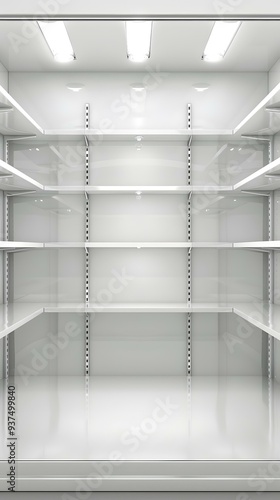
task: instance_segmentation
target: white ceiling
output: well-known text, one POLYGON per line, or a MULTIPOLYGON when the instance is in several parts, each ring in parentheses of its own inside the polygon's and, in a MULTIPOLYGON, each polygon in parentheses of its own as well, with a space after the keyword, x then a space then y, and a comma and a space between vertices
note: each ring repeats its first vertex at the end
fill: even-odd
MULTIPOLYGON (((65 22, 77 58, 74 62, 67 64, 60 64, 55 62, 36 23, 29 21, 0 21, 0 60, 9 71, 142 71, 146 69, 145 63, 139 64, 130 62, 126 56, 125 30, 123 21, 69 21, 65 22)), ((202 53, 213 25, 213 21, 155 21, 153 31, 151 57, 148 64, 162 71, 268 71, 280 57, 280 21, 244 21, 224 60, 219 63, 206 63, 201 60, 202 53)))

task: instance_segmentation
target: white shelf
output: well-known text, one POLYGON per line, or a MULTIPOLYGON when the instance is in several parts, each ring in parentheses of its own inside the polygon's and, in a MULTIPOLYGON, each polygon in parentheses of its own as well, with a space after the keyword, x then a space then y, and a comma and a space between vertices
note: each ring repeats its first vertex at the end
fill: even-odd
POLYGON ((260 241, 246 242, 242 242, 234 243, 233 246, 235 248, 246 248, 251 249, 249 248, 255 249, 253 248, 260 249, 271 249, 271 250, 279 248, 280 250, 280 243, 279 239, 274 241, 260 241))
POLYGON ((108 241, 106 242, 52 242, 43 244, 44 248, 84 248, 88 249, 101 248, 132 248, 136 249, 149 248, 215 248, 219 249, 228 248, 233 248, 233 244, 226 242, 114 242, 108 241))
POLYGON ((33 242, 24 242, 6 241, 0 241, 0 250, 17 249, 39 248, 43 248, 44 246, 44 244, 43 243, 33 242))
POLYGON ((280 306, 274 304, 259 302, 261 303, 245 303, 235 304, 233 307, 233 312, 239 316, 246 320, 251 324, 259 328, 263 331, 267 333, 272 336, 278 340, 280 340, 280 306))
POLYGON ((205 193, 214 194, 222 192, 229 192, 233 190, 232 186, 197 186, 193 185, 179 186, 50 186, 43 186, 43 191, 56 192, 63 194, 85 193, 92 194, 131 194, 135 195, 141 191, 141 195, 148 194, 180 194, 199 193, 197 194, 205 193))
POLYGON ((0 250, 38 248, 45 248, 49 249, 54 248, 60 249, 67 248, 81 248, 85 249, 98 248, 133 248, 137 249, 146 248, 202 248, 225 249, 270 249, 272 250, 280 248, 280 240, 275 241, 264 241, 242 242, 235 243, 227 242, 115 242, 108 241, 106 242, 45 242, 47 243, 36 242, 0 241, 0 250))
POLYGON ((87 304, 83 303, 78 303, 74 304, 68 303, 56 303, 45 305, 44 312, 59 313, 75 312, 86 313, 117 313, 115 312, 124 313, 189 313, 202 312, 207 313, 232 312, 232 307, 226 304, 220 303, 142 303, 105 303, 107 304, 91 303, 87 304))
POLYGON ((234 133, 233 129, 205 129, 199 128, 163 129, 109 129, 100 131, 96 129, 90 129, 78 128, 73 130, 65 129, 47 129, 43 131, 43 138, 50 140, 67 140, 71 139, 76 140, 82 137, 87 137, 89 142, 97 144, 103 141, 135 141, 137 136, 141 136, 143 141, 184 141, 186 144, 191 136, 195 137, 201 139, 212 137, 218 138, 221 137, 231 138, 234 133))
POLYGON ((113 303, 104 304, 94 303, 52 303, 48 304, 26 303, 13 303, 5 304, 0 306, 0 339, 27 323, 42 313, 139 313, 234 313, 265 332, 280 340, 280 306, 264 302, 254 303, 249 303, 228 304, 224 303, 113 303))
POLYGON ((87 245, 83 242, 49 242, 43 244, 44 248, 85 248, 86 246, 87 245))
POLYGON ((145 248, 191 248, 193 243, 187 242, 91 242, 85 244, 85 248, 134 248, 138 249, 145 248))
POLYGON ((112 140, 135 140, 135 137, 141 135, 144 140, 157 141, 157 140, 170 141, 186 141, 192 136, 201 138, 206 137, 221 137, 225 136, 232 137, 245 133, 249 134, 250 127, 250 123, 260 116, 263 121, 263 117, 268 118, 264 128, 251 133, 255 135, 258 134, 264 136, 274 134, 280 130, 280 119, 270 126, 269 115, 265 108, 274 104, 280 91, 280 84, 278 84, 232 129, 209 129, 195 128, 189 129, 185 128, 179 129, 123 129, 115 130, 109 129, 100 131, 96 128, 92 129, 79 128, 70 130, 68 129, 45 129, 38 124, 7 91, 0 85, 0 107, 5 108, 7 112, 0 112, 0 133, 4 135, 18 136, 23 135, 35 135, 41 139, 73 139, 87 136, 89 141, 112 140))
POLYGON ((36 135, 44 133, 43 129, 20 105, 0 84, 0 107, 7 108, 7 112, 0 112, 0 133, 7 136, 36 135))
POLYGON ((233 244, 230 242, 192 242, 191 244, 191 248, 215 248, 219 249, 228 248, 233 248, 233 244))
POLYGON ((7 304, 0 305, 0 338, 5 337, 16 329, 19 328, 33 319, 43 313, 43 309, 42 305, 38 304, 30 303, 11 303, 7 304))

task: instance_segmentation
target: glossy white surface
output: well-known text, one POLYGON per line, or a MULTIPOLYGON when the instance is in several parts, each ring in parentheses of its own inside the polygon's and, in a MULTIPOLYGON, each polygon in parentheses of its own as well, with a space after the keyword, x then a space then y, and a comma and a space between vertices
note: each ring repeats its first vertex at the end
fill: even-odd
POLYGON ((6 304, 0 305, 0 338, 6 336, 10 333, 19 328, 41 314, 43 312, 43 308, 41 304, 21 303, 6 304))
POLYGON ((269 241, 258 241, 246 242, 242 242, 234 243, 233 246, 235 248, 262 248, 266 249, 280 248, 280 242, 279 240, 275 241, 276 240, 272 241, 271 240, 269 241))
POLYGON ((278 305, 266 303, 242 303, 238 304, 233 304, 233 312, 239 316, 246 320, 250 323, 256 326, 265 332, 280 340, 280 306, 278 305))
POLYGON ((44 191, 52 191, 62 193, 86 192, 90 194, 136 194, 136 191, 141 191, 141 194, 187 194, 191 192, 198 193, 214 193, 232 191, 232 186, 196 186, 192 185, 188 186, 143 186, 139 185, 137 186, 44 186, 44 191))
MULTIPOLYGON (((230 137, 236 134, 240 131, 248 133, 247 127, 251 119, 256 119, 258 112, 263 113, 265 106, 269 105, 279 92, 280 88, 280 84, 278 84, 234 127, 227 129, 218 128, 214 129, 202 128, 204 127, 189 129, 173 129, 169 130, 140 128, 118 130, 110 129, 87 129, 86 135, 94 140, 106 139, 111 140, 117 137, 119 139, 134 139, 136 135, 142 135, 145 140, 187 140, 190 136, 203 135, 221 136, 225 135, 230 137)), ((8 104, 13 107, 13 111, 7 114, 2 124, 2 129, 0 124, 0 129, 3 134, 17 135, 26 133, 47 136, 56 136, 60 137, 64 135, 84 136, 85 132, 85 128, 76 128, 64 130, 45 129, 38 124, 23 108, 1 85, 0 88, 0 94, 3 104, 8 104), (7 121, 11 120, 11 125, 7 125, 7 121), (9 115, 13 117, 9 119, 9 115)), ((274 134, 279 129, 278 126, 273 129, 274 134)), ((6 115, 6 113, 2 113, 2 117, 6 115)), ((268 117, 262 114, 261 120, 263 116, 268 117)))
POLYGON ((44 132, 40 126, 22 107, 1 85, 0 87, 0 99, 2 104, 8 105, 12 107, 12 111, 8 113, 0 113, 0 128, 1 134, 6 135, 15 135, 28 134, 30 135, 44 132))
MULTIPOLYGON (((273 381, 269 387, 267 378, 258 377, 193 377, 189 379, 183 376, 139 377, 90 377, 88 381, 88 396, 86 392, 86 381, 84 377, 42 377, 26 376, 10 380, 16 387, 17 431, 17 460, 112 460, 113 453, 118 451, 121 460, 233 460, 280 459, 279 417, 280 387, 273 381)), ((6 425, 2 420, 1 459, 5 460, 7 451, 5 439, 6 425)), ((1 380, 1 399, 6 400, 6 382, 1 380)))
POLYGON ((0 241, 0 249, 5 249, 30 248, 43 248, 44 244, 43 243, 33 242, 28 242, 8 241, 0 241))
POLYGON ((251 249, 249 248, 275 249, 280 248, 280 240, 276 241, 265 241, 243 242, 234 243, 226 242, 117 242, 119 241, 111 242, 49 242, 45 243, 33 242, 4 241, 0 241, 0 249, 35 248, 139 248, 208 248, 237 248, 251 249))
POLYGON ((147 313, 145 312, 157 313, 228 313, 232 312, 280 341, 280 306, 275 304, 246 302, 248 303, 231 304, 219 303, 191 303, 187 304, 181 303, 109 303, 105 304, 97 303, 52 303, 43 305, 27 303, 13 303, 1 305, 0 314, 0 339, 44 312, 49 313, 96 313, 100 312, 107 313, 113 313, 117 312, 124 313, 147 313))
POLYGON ((78 304, 64 303, 51 304, 45 305, 44 310, 46 312, 55 312, 59 313, 64 312, 114 312, 129 313, 133 312, 140 313, 152 312, 157 313, 172 313, 209 312, 217 313, 220 312, 232 312, 232 307, 226 304, 211 303, 205 304, 201 304, 191 303, 187 304, 181 303, 126 303, 109 303, 105 304, 91 303, 87 304, 83 303, 78 304))
POLYGON ((43 244, 44 248, 85 248, 85 243, 83 242, 49 242, 43 244))

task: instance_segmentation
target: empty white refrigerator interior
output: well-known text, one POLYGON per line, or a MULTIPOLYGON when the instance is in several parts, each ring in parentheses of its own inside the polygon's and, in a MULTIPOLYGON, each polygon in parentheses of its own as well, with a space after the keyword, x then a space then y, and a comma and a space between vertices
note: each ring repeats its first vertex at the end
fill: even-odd
MULTIPOLYGON (((0 21, 0 124, 1 140, 0 187, 2 214, 0 219, 1 245, 0 329, 1 345, 1 399, 7 402, 9 384, 16 386, 17 490, 73 489, 79 478, 92 476, 92 489, 155 489, 195 490, 201 488, 243 491, 258 489, 252 478, 263 467, 267 490, 279 490, 280 430, 280 298, 279 294, 280 206, 280 82, 279 21, 244 21, 224 60, 217 65, 200 60, 214 21, 154 21, 151 58, 140 66, 126 59, 124 21, 65 21, 76 52, 76 60, 65 66, 53 61, 40 30, 20 44, 24 21, 0 21), (75 93, 69 87, 78 82, 81 89, 75 93)), ((7 456, 7 414, 2 404, 0 466, 5 471, 7 456)), ((5 492, 6 482, 0 479, 0 489, 5 492)))

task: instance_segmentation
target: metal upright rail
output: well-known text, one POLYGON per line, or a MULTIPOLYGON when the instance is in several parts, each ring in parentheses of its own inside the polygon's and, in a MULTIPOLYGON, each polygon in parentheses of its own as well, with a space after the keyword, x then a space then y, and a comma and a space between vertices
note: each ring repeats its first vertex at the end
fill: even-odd
MULTIPOLYGON (((85 315, 85 375, 89 377, 90 367, 90 324, 89 315, 87 312, 85 315)), ((87 247, 85 250, 85 303, 88 304, 89 302, 89 264, 90 266, 89 257, 89 252, 87 247)), ((87 191, 85 191, 85 242, 89 242, 89 220, 90 206, 89 197, 87 191)), ((85 187, 89 186, 89 160, 90 162, 89 153, 89 142, 87 136, 85 135, 85 142, 86 146, 85 153, 85 187)), ((89 128, 90 120, 90 105, 86 103, 85 108, 85 133, 86 133, 89 128)))
MULTIPOLYGON (((187 375, 190 376, 191 374, 191 362, 192 349, 191 342, 192 344, 191 325, 191 314, 188 314, 187 321, 187 375)), ((191 302, 191 263, 192 259, 191 250, 189 248, 187 258, 187 303, 191 302)), ((187 241, 191 241, 192 234, 191 233, 191 212, 192 208, 191 199, 191 193, 189 193, 187 201, 187 241)), ((191 135, 188 141, 187 154, 187 185, 190 186, 191 184, 191 144, 192 140, 191 135)), ((187 104, 187 128, 191 130, 191 104, 187 104)))

